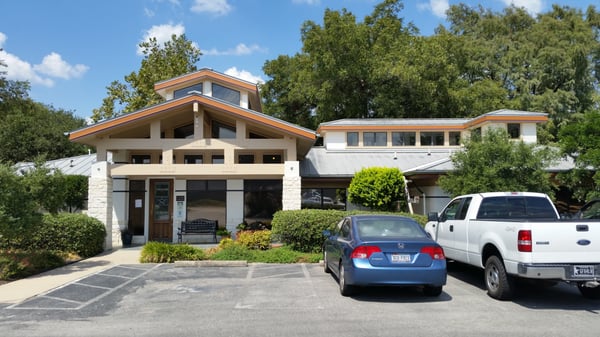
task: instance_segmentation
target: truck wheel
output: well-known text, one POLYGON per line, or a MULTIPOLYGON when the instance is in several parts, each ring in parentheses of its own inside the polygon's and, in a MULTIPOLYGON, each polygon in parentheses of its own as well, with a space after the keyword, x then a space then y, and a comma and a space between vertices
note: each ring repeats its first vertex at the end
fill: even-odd
POLYGON ((496 256, 492 256, 487 259, 485 266, 485 272, 484 277, 488 295, 499 300, 509 300, 512 296, 514 285, 514 281, 511 276, 507 274, 505 268, 501 259, 496 256))
POLYGON ((580 292, 585 298, 597 300, 600 299, 600 286, 594 287, 586 287, 584 282, 579 282, 577 285, 580 292))

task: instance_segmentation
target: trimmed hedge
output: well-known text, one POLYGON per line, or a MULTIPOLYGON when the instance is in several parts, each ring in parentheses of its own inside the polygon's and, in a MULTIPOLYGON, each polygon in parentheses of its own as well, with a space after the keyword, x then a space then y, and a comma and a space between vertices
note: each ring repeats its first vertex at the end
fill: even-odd
POLYGON ((350 211, 330 210, 308 209, 294 210, 279 211, 274 214, 272 225, 272 232, 273 236, 283 243, 290 246, 294 250, 305 252, 320 252, 324 241, 323 230, 333 230, 338 222, 345 216, 355 214, 390 214, 406 216, 413 218, 423 226, 426 222, 426 216, 404 213, 377 212, 369 211, 350 211))
POLYGON ((83 214, 65 213, 60 213, 55 215, 49 214, 44 214, 41 225, 33 226, 30 231, 23 236, 23 243, 25 246, 20 248, 31 250, 42 250, 68 252, 72 252, 77 254, 83 258, 91 257, 103 252, 105 239, 106 235, 106 231, 103 223, 96 219, 83 214))
POLYGON ((182 261, 186 260, 190 261, 206 259, 206 255, 203 250, 187 244, 177 244, 177 245, 159 242, 149 242, 144 245, 140 255, 140 263, 172 263, 176 261, 182 261))

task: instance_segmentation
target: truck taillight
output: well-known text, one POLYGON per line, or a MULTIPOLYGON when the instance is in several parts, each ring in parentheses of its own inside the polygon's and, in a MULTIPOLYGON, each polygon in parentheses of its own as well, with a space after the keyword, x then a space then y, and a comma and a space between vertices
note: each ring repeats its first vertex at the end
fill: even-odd
POLYGON ((370 257, 373 253, 377 253, 382 251, 381 250, 378 246, 357 246, 353 251, 350 257, 353 258, 357 258, 366 259, 370 257))
POLYGON ((518 251, 521 252, 532 252, 532 237, 531 230, 520 230, 519 229, 517 242, 518 246, 518 251))
POLYGON ((433 246, 426 246, 421 248, 420 253, 422 253, 430 255, 432 259, 437 260, 441 260, 445 258, 444 252, 442 248, 441 247, 433 246))

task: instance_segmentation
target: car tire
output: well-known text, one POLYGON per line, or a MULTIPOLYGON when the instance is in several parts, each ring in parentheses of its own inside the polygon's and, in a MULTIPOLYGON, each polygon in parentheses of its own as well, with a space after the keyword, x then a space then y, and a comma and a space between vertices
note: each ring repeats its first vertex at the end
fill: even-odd
POLYGON ((327 260, 327 254, 325 250, 323 254, 323 258, 324 272, 327 273, 331 273, 331 270, 328 265, 327 260))
POLYGON ((583 297, 590 299, 596 300, 600 300, 600 286, 594 287, 586 287, 584 282, 579 282, 577 285, 579 290, 583 297))
POLYGON ((423 291, 424 296, 433 297, 439 296, 442 292, 443 287, 441 286, 424 286, 423 291))
POLYGON ((340 293, 343 296, 348 296, 352 295, 355 291, 355 288, 352 286, 347 284, 346 282, 345 271, 343 265, 343 264, 340 260, 339 274, 338 281, 339 285, 340 293))
POLYGON ((502 260, 496 256, 491 256, 486 260, 484 276, 487 292, 490 297, 502 300, 507 300, 511 298, 515 287, 513 278, 507 274, 502 260))

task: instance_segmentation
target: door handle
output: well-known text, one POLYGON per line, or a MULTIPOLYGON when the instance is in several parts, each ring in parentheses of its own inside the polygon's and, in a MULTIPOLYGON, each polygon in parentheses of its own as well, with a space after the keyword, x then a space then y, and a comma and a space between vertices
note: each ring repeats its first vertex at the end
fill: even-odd
POLYGON ((453 232, 454 228, 454 226, 452 225, 449 226, 449 231, 452 232, 453 232))

